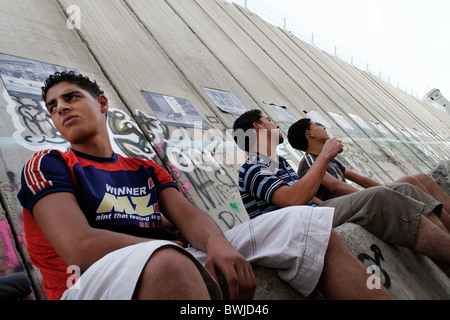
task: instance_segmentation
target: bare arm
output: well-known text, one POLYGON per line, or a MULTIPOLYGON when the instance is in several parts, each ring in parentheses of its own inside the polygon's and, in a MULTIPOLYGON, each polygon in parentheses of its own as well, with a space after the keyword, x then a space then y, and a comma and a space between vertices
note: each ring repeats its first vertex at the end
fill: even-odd
MULTIPOLYGON (((331 193, 337 196, 341 196, 346 195, 360 191, 361 190, 351 185, 336 178, 330 174, 326 173, 322 181, 322 183, 326 188, 330 190, 331 193)), ((345 174, 345 178, 355 183, 364 188, 367 188, 375 186, 382 186, 379 183, 369 178, 360 175, 346 168, 345 174)))
POLYGON ((219 227, 208 214, 194 206, 174 188, 168 188, 159 193, 159 202, 162 210, 168 215, 172 222, 176 225, 192 246, 207 253, 206 263, 206 267, 211 274, 218 280, 217 272, 222 272, 226 278, 229 288, 231 299, 251 299, 254 294, 256 283, 250 263, 236 251, 225 237, 223 233, 219 227))
POLYGON ((328 166, 329 161, 333 159, 335 156, 343 151, 343 147, 340 141, 335 139, 329 139, 325 144, 321 153, 316 160, 313 165, 303 177, 293 185, 289 187, 288 186, 284 186, 275 191, 272 197, 272 202, 280 207, 285 207, 297 205, 306 205, 313 199, 319 188, 328 166))
POLYGON ((114 251, 127 246, 152 240, 127 235, 106 230, 96 229, 92 228, 89 224, 80 208, 74 195, 70 193, 55 193, 44 197, 36 203, 33 210, 34 216, 44 234, 64 262, 68 265, 78 265, 82 271, 86 270, 94 263, 110 252, 114 251))
POLYGON ((350 194, 359 191, 359 189, 343 181, 339 180, 330 174, 326 173, 322 181, 322 185, 324 185, 333 195, 340 196, 350 194))
MULTIPOLYGON (((109 253, 128 246, 153 240, 90 227, 73 194, 69 193, 55 193, 46 196, 37 202, 33 210, 34 216, 43 232, 58 254, 67 265, 78 265, 82 271, 86 270, 94 263, 109 253)), ((174 188, 167 188, 159 194, 161 207, 167 212, 174 223, 192 244, 200 250, 207 252, 207 260, 206 265, 211 274, 217 278, 217 270, 222 271, 228 282, 231 299, 252 299, 256 285, 251 265, 236 251, 226 239, 217 224, 206 214, 192 205, 174 188)))
POLYGON ((368 188, 376 186, 382 186, 382 184, 367 177, 360 175, 355 172, 348 169, 346 169, 345 174, 346 179, 350 180, 364 188, 368 188))

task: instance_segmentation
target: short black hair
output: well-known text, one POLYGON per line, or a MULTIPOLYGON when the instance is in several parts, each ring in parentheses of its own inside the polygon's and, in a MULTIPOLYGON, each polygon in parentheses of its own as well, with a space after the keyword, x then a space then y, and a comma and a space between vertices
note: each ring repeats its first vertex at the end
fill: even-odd
POLYGON ((42 98, 45 103, 46 101, 46 97, 48 92, 50 88, 57 84, 61 82, 67 82, 76 85, 82 89, 90 93, 95 99, 104 93, 96 82, 91 80, 87 77, 77 73, 73 71, 67 72, 57 72, 52 75, 46 80, 44 85, 42 88, 42 98))
POLYGON ((311 124, 311 119, 307 118, 303 118, 305 119, 301 119, 291 126, 288 131, 288 140, 291 146, 296 149, 298 150, 305 151, 308 147, 308 141, 306 138, 306 134, 305 136, 307 130, 310 130, 311 124))
POLYGON ((249 153, 249 151, 256 141, 256 135, 252 125, 255 123, 261 123, 261 118, 263 114, 261 110, 253 109, 242 114, 239 118, 235 120, 233 127, 234 133, 233 137, 239 148, 249 153))

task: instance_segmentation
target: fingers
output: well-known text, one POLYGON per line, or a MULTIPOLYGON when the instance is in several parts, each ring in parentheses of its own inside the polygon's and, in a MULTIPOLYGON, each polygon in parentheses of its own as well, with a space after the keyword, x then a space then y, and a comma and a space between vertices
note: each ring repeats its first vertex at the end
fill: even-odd
POLYGON ((343 152, 344 148, 344 147, 341 141, 339 140, 336 141, 339 143, 340 151, 338 152, 339 154, 343 152))
POLYGON ((251 265, 246 261, 243 262, 233 263, 231 267, 223 271, 225 277, 229 288, 230 300, 249 300, 253 299, 256 287, 256 282, 251 265))
POLYGON ((220 283, 220 281, 215 265, 213 261, 209 261, 207 260, 205 264, 205 267, 211 275, 216 281, 218 283, 220 283))
POLYGON ((242 292, 241 297, 241 299, 248 300, 254 299, 253 298, 255 293, 256 287, 256 280, 251 266, 249 263, 249 267, 243 269, 241 277, 245 281, 245 285, 244 286, 240 285, 240 292, 242 292))
POLYGON ((333 138, 333 141, 335 145, 337 148, 338 153, 342 153, 344 149, 344 147, 341 141, 337 139, 333 138))
POLYGON ((326 157, 330 160, 334 158, 337 155, 343 152, 344 148, 344 147, 341 141, 336 139, 337 138, 333 138, 326 141, 321 153, 324 157, 326 157))
POLYGON ((253 299, 256 287, 256 282, 251 265, 244 259, 239 258, 237 259, 233 259, 226 262, 218 263, 207 263, 205 266, 214 278, 219 282, 218 272, 221 272, 225 278, 228 286, 229 296, 230 300, 249 300, 253 299))

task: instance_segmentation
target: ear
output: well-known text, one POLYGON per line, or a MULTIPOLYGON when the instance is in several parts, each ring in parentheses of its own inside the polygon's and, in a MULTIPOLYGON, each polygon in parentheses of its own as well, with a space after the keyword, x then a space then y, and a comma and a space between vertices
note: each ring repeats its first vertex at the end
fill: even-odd
POLYGON ((260 129, 261 129, 261 124, 259 124, 256 122, 254 122, 253 125, 253 129, 256 131, 260 129))
POLYGON ((109 109, 109 102, 106 96, 102 94, 97 99, 98 102, 100 107, 100 111, 103 113, 106 113, 109 109))

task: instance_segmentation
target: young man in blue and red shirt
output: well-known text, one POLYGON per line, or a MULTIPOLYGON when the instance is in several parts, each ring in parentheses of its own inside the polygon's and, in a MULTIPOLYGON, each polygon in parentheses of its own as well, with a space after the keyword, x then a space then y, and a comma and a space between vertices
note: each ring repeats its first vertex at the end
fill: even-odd
POLYGON ((48 150, 36 153, 25 165, 22 176, 22 188, 17 196, 23 206, 24 225, 27 247, 32 263, 39 268, 44 279, 44 287, 49 299, 150 299, 198 299, 221 298, 221 292, 215 280, 220 271, 228 282, 230 299, 251 299, 255 289, 255 281, 250 263, 231 245, 215 222, 204 212, 195 207, 180 194, 175 183, 167 173, 152 161, 125 158, 114 153, 110 141, 105 119, 109 106, 108 100, 96 83, 83 76, 72 73, 56 73, 47 80, 42 92, 49 116, 58 130, 72 145, 67 151, 48 150), (193 247, 189 252, 167 237, 162 224, 163 215, 179 229, 193 247), (207 269, 192 254, 198 254, 207 269), (82 275, 80 279, 72 273, 78 270, 82 275))

